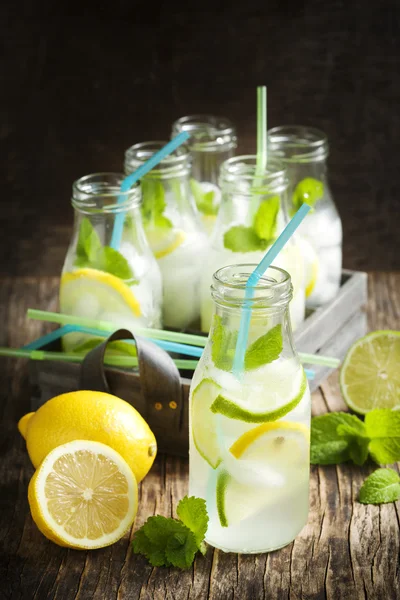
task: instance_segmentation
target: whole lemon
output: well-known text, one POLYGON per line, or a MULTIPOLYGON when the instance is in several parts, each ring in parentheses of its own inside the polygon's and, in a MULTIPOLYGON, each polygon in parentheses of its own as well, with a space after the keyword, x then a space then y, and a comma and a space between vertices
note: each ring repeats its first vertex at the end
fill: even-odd
POLYGON ((76 391, 57 396, 49 400, 36 411, 23 416, 18 424, 19 430, 26 440, 28 453, 35 468, 39 466, 45 457, 56 447, 74 440, 90 440, 104 443, 118 452, 126 461, 132 470, 138 482, 142 480, 151 468, 157 452, 157 445, 155 437, 145 420, 132 406, 123 400, 110 394, 92 391, 76 391))

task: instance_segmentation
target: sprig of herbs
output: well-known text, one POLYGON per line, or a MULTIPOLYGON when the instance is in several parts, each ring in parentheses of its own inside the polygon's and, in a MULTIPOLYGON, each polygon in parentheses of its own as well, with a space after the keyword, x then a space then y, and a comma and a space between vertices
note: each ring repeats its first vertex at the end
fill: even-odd
POLYGON ((224 247, 234 252, 240 252, 263 251, 274 242, 277 236, 277 228, 278 216, 280 208, 280 200, 279 196, 274 196, 261 203, 255 215, 252 227, 239 225, 231 227, 224 235, 224 247))

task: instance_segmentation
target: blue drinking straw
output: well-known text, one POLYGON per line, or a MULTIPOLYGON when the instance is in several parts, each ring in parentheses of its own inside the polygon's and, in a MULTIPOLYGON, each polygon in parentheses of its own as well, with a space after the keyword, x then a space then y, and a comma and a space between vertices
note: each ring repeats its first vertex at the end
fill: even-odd
MULTIPOLYGON (((155 153, 142 165, 135 171, 126 177, 122 182, 119 190, 124 193, 128 192, 132 186, 165 158, 174 151, 190 137, 189 132, 183 131, 176 136, 161 149, 155 153)), ((125 211, 121 211, 116 215, 111 240, 111 247, 118 250, 121 242, 125 217, 125 211)), ((121 204, 125 201, 125 197, 122 195, 118 197, 117 204, 121 204)))
POLYGON ((262 259, 248 278, 245 288, 245 301, 241 316, 233 366, 233 372, 238 378, 243 370, 244 361, 251 316, 251 302, 254 292, 259 280, 287 243, 301 223, 311 208, 308 204, 303 204, 262 259))

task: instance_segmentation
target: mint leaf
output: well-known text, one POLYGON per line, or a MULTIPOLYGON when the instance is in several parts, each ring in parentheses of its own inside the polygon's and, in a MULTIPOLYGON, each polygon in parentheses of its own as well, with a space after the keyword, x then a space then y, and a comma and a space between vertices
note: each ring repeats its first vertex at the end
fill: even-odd
POLYGON ((348 441, 349 445, 349 457, 355 464, 360 465, 364 464, 368 457, 369 452, 368 448, 370 440, 366 433, 365 424, 356 417, 352 423, 343 423, 337 426, 337 433, 348 441))
POLYGON ((378 504, 396 501, 400 499, 400 478, 397 472, 392 469, 384 468, 380 468, 371 474, 364 482, 359 493, 359 502, 366 504, 378 504))
POLYGON ((102 246, 98 235, 88 218, 83 218, 80 226, 74 265, 80 268, 88 267, 109 273, 130 283, 137 283, 131 268, 126 258, 119 251, 107 246, 102 246))
POLYGON ((334 412, 311 418, 311 439, 310 458, 311 464, 318 464, 325 465, 342 463, 350 459, 350 450, 351 442, 358 434, 360 420, 353 415, 343 412, 334 412), (343 436, 337 431, 340 425, 346 425, 349 429, 343 429, 343 436), (350 432, 354 433, 354 437, 350 432))
POLYGON ((77 259, 82 264, 78 266, 83 266, 83 264, 95 261, 98 254, 103 249, 98 235, 88 218, 84 217, 82 220, 80 225, 78 239, 76 253, 77 259))
POLYGON ((149 517, 144 525, 134 533, 132 544, 133 552, 144 555, 153 566, 174 566, 183 569, 189 568, 193 562, 196 553, 199 549, 205 554, 204 536, 208 526, 208 517, 204 500, 198 498, 185 496, 178 505, 177 510, 180 520, 158 516, 149 517))
POLYGON ((262 202, 259 207, 254 219, 254 230, 256 234, 260 239, 264 240, 267 245, 270 245, 275 239, 277 235, 277 223, 280 206, 280 200, 279 196, 274 196, 262 202))
POLYGON ((165 194, 164 188, 161 182, 153 179, 142 179, 141 182, 142 200, 141 211, 143 222, 145 227, 165 229, 173 228, 170 220, 163 215, 166 207, 165 194))
POLYGON ((176 522, 180 525, 181 531, 176 533, 168 539, 165 551, 165 555, 168 561, 174 566, 183 569, 189 568, 193 562, 195 554, 197 553, 198 549, 194 534, 185 526, 182 523, 176 522))
POLYGON ((238 332, 230 330, 224 323, 222 317, 215 315, 213 320, 211 353, 212 359, 216 367, 222 370, 228 371, 232 370, 233 363, 236 347, 238 332))
POLYGON ((184 524, 187 527, 191 530, 194 535, 198 549, 204 553, 205 549, 203 542, 208 526, 208 516, 206 508, 206 503, 204 499, 193 497, 189 497, 185 496, 179 503, 177 509, 177 513, 180 519, 184 524))
POLYGON ((215 194, 214 190, 204 191, 201 183, 191 177, 190 181, 190 185, 191 191, 196 203, 198 210, 202 213, 206 215, 216 215, 218 211, 218 205, 214 204, 215 194))
POLYGON ((368 413, 365 418, 365 423, 366 431, 371 440, 369 447, 369 451, 373 460, 379 464, 390 464, 400 460, 400 411, 395 411, 388 409, 377 409, 368 413))
POLYGON ((302 180, 298 183, 293 193, 292 200, 294 208, 297 210, 305 203, 306 203, 312 207, 314 207, 318 200, 322 199, 324 194, 324 184, 320 181, 310 177, 302 180))
POLYGON ((264 365, 272 362, 278 358, 281 353, 283 348, 282 329, 281 323, 272 328, 265 334, 256 340, 246 351, 244 365, 246 370, 252 370, 264 365))
POLYGON ((239 225, 241 226, 235 226, 229 229, 224 235, 224 247, 234 252, 250 252, 265 249, 265 244, 260 239, 253 228, 239 225))

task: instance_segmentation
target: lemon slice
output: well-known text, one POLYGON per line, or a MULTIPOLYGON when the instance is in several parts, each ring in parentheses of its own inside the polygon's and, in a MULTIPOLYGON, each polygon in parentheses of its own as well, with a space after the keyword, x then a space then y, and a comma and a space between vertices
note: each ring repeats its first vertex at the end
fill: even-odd
POLYGON ((62 275, 60 286, 60 303, 62 312, 79 316, 89 316, 96 319, 102 318, 103 313, 110 312, 120 315, 122 321, 125 317, 141 317, 141 307, 134 293, 121 279, 111 274, 91 268, 82 268, 71 272, 67 272, 62 275))
POLYGON ((136 515, 138 502, 136 480, 130 468, 121 455, 107 445, 93 441, 77 440, 57 447, 45 458, 31 480, 28 491, 28 498, 33 519, 41 532, 47 537, 59 545, 80 549, 91 549, 107 546, 119 540, 130 528, 136 515))
POLYGON ((370 333, 353 344, 345 357, 340 373, 340 384, 343 397, 348 406, 357 413, 366 414, 373 409, 400 409, 400 331, 383 330, 370 333))
POLYGON ((273 423, 265 423, 246 432, 231 446, 230 451, 237 460, 238 470, 246 468, 254 480, 252 486, 236 479, 232 470, 221 469, 217 479, 216 492, 216 502, 219 519, 222 527, 228 527, 239 523, 255 514, 266 507, 269 502, 279 502, 287 491, 289 486, 296 487, 302 474, 306 476, 308 471, 309 457, 309 429, 300 423, 278 421, 273 423))
POLYGON ((158 259, 162 258, 170 254, 178 248, 186 239, 186 235, 184 231, 177 229, 165 232, 156 229, 145 231, 154 256, 158 259))
POLYGON ((215 417, 210 410, 212 404, 223 389, 210 379, 203 379, 193 392, 191 403, 192 410, 191 417, 193 441, 199 453, 207 462, 214 469, 218 466, 221 460, 216 427, 215 417))
POLYGON ((319 272, 319 259, 316 251, 311 243, 307 239, 303 238, 299 238, 298 241, 302 255, 304 260, 305 270, 305 290, 306 298, 310 297, 316 285, 319 272))
POLYGON ((222 415, 228 418, 243 421, 249 423, 262 423, 276 420, 281 418, 296 407, 302 399, 307 387, 307 381, 305 373, 303 369, 298 371, 297 380, 294 384, 294 389, 298 391, 288 401, 284 398, 279 399, 272 410, 265 410, 264 398, 255 396, 248 401, 240 398, 224 396, 220 393, 213 402, 210 407, 211 412, 222 415))

